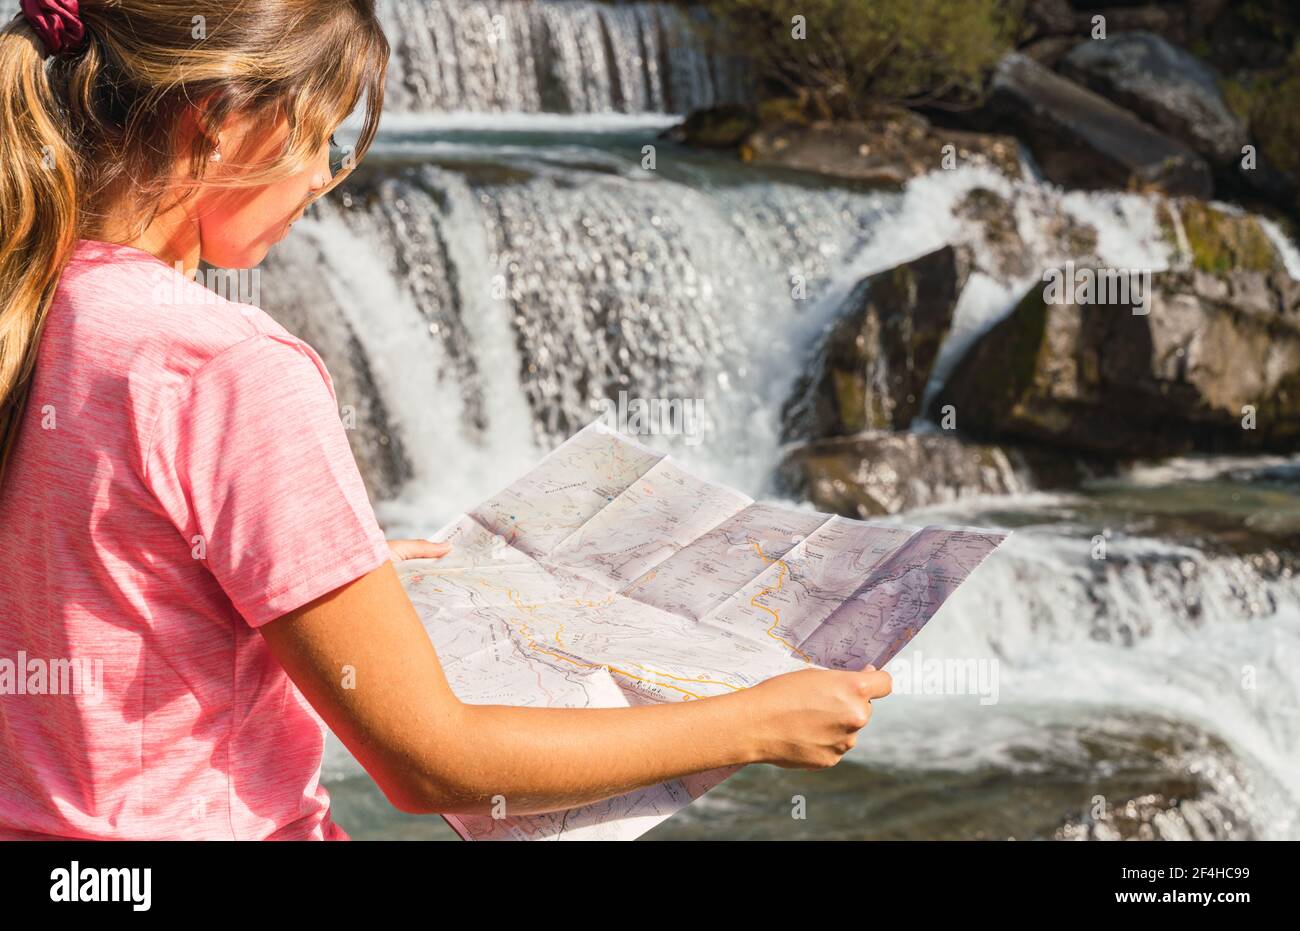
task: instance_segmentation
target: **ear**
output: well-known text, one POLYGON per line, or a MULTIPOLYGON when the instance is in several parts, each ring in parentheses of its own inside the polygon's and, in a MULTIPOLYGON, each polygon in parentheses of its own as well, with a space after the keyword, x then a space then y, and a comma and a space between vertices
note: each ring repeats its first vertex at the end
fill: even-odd
POLYGON ((176 148, 178 153, 192 156, 221 149, 224 138, 224 125, 218 125, 221 121, 218 112, 218 91, 211 91, 188 106, 181 117, 176 148))

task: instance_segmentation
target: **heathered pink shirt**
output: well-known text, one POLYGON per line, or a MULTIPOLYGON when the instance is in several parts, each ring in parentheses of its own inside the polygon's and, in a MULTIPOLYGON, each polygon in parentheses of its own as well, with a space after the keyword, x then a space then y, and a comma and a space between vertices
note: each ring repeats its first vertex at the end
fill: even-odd
POLYGON ((129 247, 81 241, 60 283, 41 338, 33 386, 0 498, 0 837, 240 839, 347 839, 330 817, 328 795, 319 782, 325 725, 274 659, 256 628, 382 565, 390 556, 349 448, 329 376, 316 353, 255 307, 227 302, 150 255, 129 247))

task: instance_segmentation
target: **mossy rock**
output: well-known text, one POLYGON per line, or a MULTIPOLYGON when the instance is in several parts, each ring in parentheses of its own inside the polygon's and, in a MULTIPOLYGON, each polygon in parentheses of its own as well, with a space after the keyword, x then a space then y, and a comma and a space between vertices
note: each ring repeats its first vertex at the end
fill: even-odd
POLYGON ((1234 271, 1252 271, 1267 272, 1285 268, 1283 259, 1275 245, 1255 217, 1228 213, 1206 202, 1192 199, 1175 201, 1173 211, 1167 205, 1161 208, 1159 220, 1165 237, 1178 252, 1183 249, 1183 238, 1179 236, 1178 225, 1180 221, 1192 267, 1196 270, 1212 274, 1221 274, 1234 271))
POLYGON ((955 367, 929 408, 932 419, 989 442, 1026 441, 1081 451, 1104 458, 1184 454, 1193 450, 1216 453, 1254 451, 1293 453, 1300 442, 1300 286, 1284 272, 1235 270, 1218 274, 1186 269, 1153 274, 1145 312, 1114 295, 1093 301, 1079 292, 1079 303, 1061 302, 1036 283, 1012 312, 988 330, 955 367), (956 413, 955 423, 945 420, 949 405, 956 413))
POLYGON ((941 346, 949 330, 955 308, 970 271, 971 257, 964 247, 945 246, 938 250, 860 281, 849 294, 840 315, 828 329, 812 359, 808 372, 800 379, 784 409, 783 438, 788 441, 852 435, 864 429, 907 429, 920 409, 922 397, 941 346))
POLYGON ((949 406, 957 415, 956 425, 960 430, 972 429, 976 434, 995 435, 1003 430, 1002 419, 1012 412, 1020 414, 1022 401, 1036 384, 1043 354, 1048 351, 1046 337, 1049 310, 1042 287, 1032 287, 1008 316, 998 323, 986 337, 976 344, 934 399, 929 413, 932 419, 941 424, 946 422, 949 406), (960 384, 960 391, 951 389, 960 384))

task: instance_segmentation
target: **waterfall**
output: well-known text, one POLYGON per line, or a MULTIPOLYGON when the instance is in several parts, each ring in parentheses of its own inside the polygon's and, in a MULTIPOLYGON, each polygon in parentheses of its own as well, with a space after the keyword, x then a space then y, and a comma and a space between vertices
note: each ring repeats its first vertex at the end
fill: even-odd
MULTIPOLYGON (((559 135, 521 147, 470 135, 462 166, 395 163, 304 222, 285 245, 308 246, 310 273, 323 276, 347 307, 313 306, 312 318, 345 320, 356 333, 410 467, 410 480, 387 489, 377 510, 391 533, 426 533, 527 468, 538 454, 596 415, 596 401, 625 389, 637 396, 703 398, 705 440, 693 448, 674 438, 645 438, 706 475, 764 496, 779 452, 779 410, 819 333, 860 278, 951 242, 972 242, 980 269, 963 292, 941 368, 1010 307, 1036 276, 998 275, 956 207, 973 188, 992 190, 1010 200, 1035 267, 1059 259, 1039 225, 1062 215, 1095 227, 1101 261, 1120 266, 1167 267, 1175 258, 1157 223, 1158 200, 1139 194, 1069 192, 971 167, 920 177, 900 192, 849 190, 756 173, 674 153, 671 171, 647 172, 637 168, 638 141, 559 135), (795 280, 807 284, 804 300, 791 295, 795 280)), ((1002 698, 995 715, 973 703, 911 695, 896 713, 883 702, 863 757, 876 766, 957 773, 999 770, 1023 777, 1059 762, 1086 784, 1092 770, 1118 772, 1157 745, 1154 766, 1202 787, 1160 819, 1162 836, 1298 836, 1300 718, 1276 709, 1300 707, 1300 689, 1287 671, 1300 659, 1300 587, 1289 570, 1098 518, 1095 526, 1079 515, 1087 499, 1030 493, 1022 498, 964 502, 898 519, 995 525, 1014 511, 1019 529, 1000 558, 976 575, 912 647, 927 656, 986 657, 1001 664, 1002 698), (1269 685, 1266 693, 1242 689, 1236 680, 1248 665, 1269 685), (1107 560, 1090 559, 1090 540, 1100 532, 1114 538, 1107 560)), ((334 745, 329 778, 344 778, 356 769, 334 745)), ((267 265, 268 280, 296 273, 279 253, 267 265)))
POLYGON ((607 4, 580 0, 381 0, 379 10, 392 46, 387 108, 390 112, 465 111, 594 113, 601 112, 684 112, 723 101, 745 99, 745 76, 739 64, 708 52, 690 22, 700 14, 657 3, 607 4))
MULTIPOLYGON (((654 2, 611 4, 584 0, 378 0, 377 9, 392 49, 385 112, 681 113, 723 102, 748 99, 748 80, 740 63, 706 50, 702 35, 690 25, 704 13, 654 2)), ((18 13, 18 0, 0 0, 0 22, 18 13)))
MULTIPOLYGON (((779 411, 814 339, 859 279, 964 237, 966 225, 953 208, 973 188, 992 189, 1041 214, 1066 212, 1100 222, 1099 252, 1117 262, 1139 254, 1146 267, 1163 267, 1170 259, 1150 201, 1136 195, 1063 195, 1031 183, 1014 184, 988 169, 965 169, 919 178, 900 193, 808 187, 786 181, 668 177, 630 167, 621 173, 605 169, 612 151, 588 153, 586 165, 561 169, 539 143, 506 181, 474 181, 470 173, 429 165, 395 170, 300 224, 301 236, 316 244, 300 270, 282 269, 283 254, 272 255, 266 280, 323 273, 346 303, 362 342, 390 339, 407 379, 414 368, 439 371, 438 437, 453 421, 468 443, 526 434, 536 448, 548 448, 598 415, 600 401, 626 389, 643 397, 698 397, 705 411, 702 448, 672 450, 708 474, 763 493, 780 445, 779 411)), ((976 273, 958 305, 953 335, 938 360, 941 374, 978 333, 1010 308, 1034 276, 999 279, 976 273)), ((383 405, 403 421, 404 442, 424 434, 428 390, 398 390, 383 405)), ((401 499, 442 515, 469 503, 405 490, 401 499)), ((369 358, 392 368, 394 356, 378 345, 369 358)), ((1045 264, 1055 257, 1041 243, 1038 257, 1045 264)), ((552 143, 569 158, 572 144, 552 143)))

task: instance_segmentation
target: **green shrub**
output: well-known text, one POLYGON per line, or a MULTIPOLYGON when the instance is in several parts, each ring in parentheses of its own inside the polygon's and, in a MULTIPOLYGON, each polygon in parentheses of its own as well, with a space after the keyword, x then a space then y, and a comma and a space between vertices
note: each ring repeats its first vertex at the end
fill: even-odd
POLYGON ((825 115, 861 117, 876 105, 909 105, 936 104, 958 107, 977 101, 985 76, 1011 45, 1018 28, 1021 3, 1016 0, 716 0, 708 5, 715 40, 755 65, 759 77, 811 103, 825 115), (806 36, 796 37, 797 17, 802 17, 806 36))

